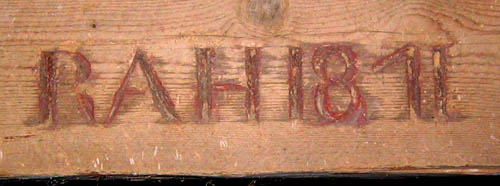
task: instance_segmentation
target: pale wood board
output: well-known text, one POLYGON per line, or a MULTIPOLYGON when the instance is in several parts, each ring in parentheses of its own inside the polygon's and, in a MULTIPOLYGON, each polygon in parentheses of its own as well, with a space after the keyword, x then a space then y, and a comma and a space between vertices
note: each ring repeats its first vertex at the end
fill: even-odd
MULTIPOLYGON (((101 174, 176 174, 199 175, 238 175, 289 172, 385 172, 498 173, 500 169, 500 53, 500 0, 415 0, 349 1, 303 0, 261 1, 272 9, 252 1, 221 0, 115 1, 24 1, 1 0, 0 8, 0 174, 7 176, 30 175, 70 175, 97 172, 101 174), (320 43, 338 43, 351 46, 359 58, 359 72, 356 81, 366 99, 368 107, 368 125, 361 127, 346 125, 317 125, 318 116, 314 108, 312 88, 317 80, 311 65, 312 45, 320 43), (379 75, 370 68, 375 61, 408 43, 413 43, 422 48, 422 106, 425 118, 434 117, 434 85, 431 47, 455 43, 448 51, 448 112, 459 112, 466 118, 457 122, 449 122, 409 118, 404 65, 399 65, 379 75), (214 48, 217 56, 212 78, 217 81, 231 81, 245 85, 245 47, 261 47, 263 55, 260 82, 261 122, 245 122, 244 92, 233 91, 219 94, 213 123, 199 124, 195 116, 194 97, 196 93, 196 63, 195 48, 214 48), (39 71, 41 52, 56 49, 81 52, 92 62, 92 76, 82 86, 95 101, 96 126, 87 126, 78 113, 71 86, 74 79, 74 66, 69 56, 60 55, 59 60, 65 70, 59 86, 60 128, 48 129, 48 123, 33 126, 26 124, 38 117, 39 71), (146 91, 145 95, 127 99, 122 109, 110 127, 104 127, 103 123, 112 103, 112 97, 126 73, 138 48, 159 60, 153 65, 184 121, 165 124, 155 107, 140 67, 133 75, 130 85, 146 91), (304 47, 304 120, 288 120, 288 47, 304 47)), ((350 100, 345 92, 336 89, 332 94, 332 101, 343 109, 350 100)))

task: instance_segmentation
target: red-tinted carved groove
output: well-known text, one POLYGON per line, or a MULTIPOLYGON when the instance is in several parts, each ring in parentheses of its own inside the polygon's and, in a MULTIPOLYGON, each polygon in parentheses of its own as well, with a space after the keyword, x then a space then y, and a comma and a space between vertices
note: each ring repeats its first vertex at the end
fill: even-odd
POLYGON ((82 115, 82 117, 86 119, 89 125, 90 124, 95 124, 96 120, 95 121, 94 106, 94 102, 93 98, 86 93, 87 92, 83 92, 78 94, 77 95, 77 100, 79 104, 78 107, 79 110, 82 115))
POLYGON ((197 74, 197 94, 195 100, 195 109, 197 113, 198 120, 201 122, 209 122, 212 112, 216 105, 216 99, 218 92, 229 91, 247 91, 248 96, 248 88, 235 83, 216 83, 212 82, 211 75, 215 62, 216 54, 214 48, 196 48, 197 74))
POLYGON ((289 49, 289 56, 288 71, 289 75, 288 79, 289 87, 289 119, 303 119, 303 92, 302 69, 302 64, 303 50, 300 48, 297 47, 289 49))
POLYGON ((244 91, 248 90, 247 87, 242 86, 237 84, 229 83, 216 83, 212 84, 212 89, 215 91, 244 91))
POLYGON ((217 104, 217 100, 214 98, 217 98, 217 94, 220 92, 229 91, 248 91, 248 88, 238 84, 234 83, 213 83, 211 87, 212 91, 211 98, 211 105, 210 109, 214 109, 217 104))
MULTIPOLYGON (((91 73, 91 63, 84 55, 79 52, 71 52, 63 50, 54 50, 56 51, 42 52, 42 60, 40 63, 40 91, 39 104, 40 112, 39 121, 43 122, 48 119, 50 114, 52 122, 52 127, 58 124, 57 90, 58 77, 56 72, 57 66, 57 54, 62 54, 71 55, 73 60, 77 66, 75 81, 73 87, 76 87, 88 79, 91 73)), ((78 93, 76 99, 79 104, 78 107, 80 112, 85 119, 90 123, 95 123, 93 100, 91 96, 87 95, 85 91, 78 93)))
POLYGON ((247 80, 247 87, 248 89, 246 94, 246 98, 247 120, 254 120, 259 121, 259 104, 260 100, 259 95, 259 80, 260 72, 261 48, 245 48, 245 57, 246 55, 245 65, 247 80))
POLYGON ((113 96, 112 104, 109 112, 108 113, 105 123, 107 125, 111 124, 119 110, 125 98, 128 94, 127 95, 127 90, 128 84, 131 78, 132 73, 135 71, 137 61, 135 55, 131 65, 121 83, 120 86, 113 96))
POLYGON ((75 62, 77 66, 76 75, 76 80, 75 85, 80 84, 87 80, 89 78, 92 71, 91 70, 91 64, 89 60, 83 54, 79 52, 71 52, 63 50, 58 50, 55 52, 63 54, 72 55, 72 58, 74 62, 75 62))
POLYGON ((119 110, 125 98, 128 96, 143 94, 144 92, 128 88, 128 84, 130 80, 132 74, 135 70, 135 69, 138 62, 147 80, 149 88, 151 92, 155 106, 160 112, 164 118, 180 121, 180 116, 176 113, 175 109, 175 105, 172 100, 157 74, 154 70, 146 55, 144 51, 138 49, 135 54, 134 58, 130 67, 121 83, 119 89, 114 93, 112 105, 106 119, 106 125, 111 124, 119 110))
POLYGON ((197 93, 195 102, 197 115, 199 121, 204 122, 208 122, 210 118, 212 109, 214 102, 212 95, 213 94, 212 89, 211 75, 212 71, 212 67, 215 61, 215 51, 210 48, 196 48, 196 62, 197 62, 196 66, 197 78, 197 93))
POLYGON ((52 126, 56 126, 58 123, 58 115, 57 96, 57 87, 58 79, 56 71, 57 71, 57 58, 54 58, 53 63, 49 63, 49 80, 50 100, 50 110, 52 121, 52 126))
POLYGON ((150 91, 151 91, 154 103, 157 108, 160 112, 164 118, 180 121, 181 119, 175 110, 175 105, 170 96, 167 90, 163 85, 157 73, 153 68, 152 61, 148 63, 147 57, 141 49, 136 52, 139 54, 139 63, 143 72, 146 77, 150 91))
POLYGON ((421 85, 420 81, 421 65, 421 55, 419 47, 416 46, 410 43, 398 49, 392 53, 377 60, 372 66, 373 70, 378 73, 382 73, 388 67, 393 66, 399 63, 403 63, 406 64, 406 73, 407 91, 409 111, 410 118, 415 117, 422 118, 421 103, 421 85))
MULTIPOLYGON (((74 87, 76 87, 80 84, 86 81, 90 76, 92 71, 91 68, 91 63, 82 53, 78 52, 71 52, 62 50, 58 50, 57 52, 69 55, 72 55, 72 58, 75 63, 77 67, 76 70, 74 87)), ((88 124, 95 124, 96 120, 95 121, 94 105, 94 101, 92 97, 88 95, 85 91, 81 91, 83 92, 77 94, 76 99, 78 103, 78 109, 82 116, 86 120, 88 124)))
POLYGON ((365 100, 355 82, 355 76, 358 71, 357 64, 357 56, 351 48, 351 47, 342 45, 326 44, 315 49, 312 61, 313 69, 316 75, 321 78, 321 82, 318 83, 314 89, 314 98, 316 111, 319 113, 322 118, 330 122, 338 122, 347 123, 354 122, 356 126, 361 126, 367 123, 366 117, 367 107, 365 100), (332 111, 332 104, 330 103, 329 90, 329 86, 338 87, 344 86, 342 87, 350 94, 351 100, 346 110, 342 112, 336 112, 332 111), (333 77, 329 77, 327 70, 328 60, 331 55, 339 57, 346 66, 344 73, 333 77))
POLYGON ((447 49, 453 45, 447 45, 445 46, 437 46, 432 48, 433 55, 434 77, 434 81, 435 85, 434 89, 435 105, 436 117, 440 117, 449 120, 455 120, 459 118, 457 118, 458 114, 452 116, 448 113, 447 108, 447 100, 448 102, 447 93, 447 88, 446 84, 447 78, 447 71, 446 66, 448 62, 447 57, 447 49))
MULTIPOLYGON (((51 103, 52 95, 51 84, 55 84, 51 81, 55 81, 54 77, 55 75, 55 63, 57 59, 55 55, 55 52, 51 51, 45 51, 41 53, 40 70, 40 79, 39 110, 39 122, 42 123, 48 119, 51 112, 52 108, 51 109, 52 101, 51 103)), ((57 119, 54 123, 54 118, 52 118, 54 124, 57 123, 57 119)))

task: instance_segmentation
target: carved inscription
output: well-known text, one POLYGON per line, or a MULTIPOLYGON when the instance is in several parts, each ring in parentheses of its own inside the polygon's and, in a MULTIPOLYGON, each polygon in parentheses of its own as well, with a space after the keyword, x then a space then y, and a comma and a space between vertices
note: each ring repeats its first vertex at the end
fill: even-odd
POLYGON ((246 94, 246 98, 247 120, 254 120, 259 121, 259 80, 260 72, 261 48, 246 48, 245 51, 246 59, 245 63, 245 67, 247 78, 247 86, 248 90, 246 94))
POLYGON ((196 48, 197 85, 196 108, 198 119, 203 122, 208 122, 210 118, 212 110, 214 106, 212 88, 212 83, 211 79, 212 67, 214 65, 215 57, 215 50, 208 48, 204 49, 196 48))
POLYGON ((388 55, 381 58, 374 63, 372 67, 373 70, 378 73, 383 73, 384 70, 389 67, 398 64, 406 64, 406 72, 407 94, 408 98, 409 114, 410 118, 422 118, 421 101, 421 85, 420 81, 421 65, 421 58, 420 49, 416 46, 412 44, 407 44, 388 55))
POLYGON ((52 122, 57 124, 57 106, 51 106, 54 104, 50 101, 53 99, 56 99, 54 93, 57 93, 57 91, 51 91, 55 89, 54 85, 58 85, 55 83, 55 64, 56 59, 55 52, 42 52, 41 56, 40 67, 40 79, 39 110, 39 121, 42 122, 46 121, 48 119, 51 112, 54 113, 52 117, 52 122))
MULTIPOLYGON (((421 96, 421 89, 422 85, 420 81, 421 71, 421 52, 419 47, 410 43, 396 50, 392 53, 379 59, 372 65, 372 69, 377 73, 381 73, 388 67, 401 63, 406 64, 406 77, 409 114, 410 118, 422 118, 422 111, 421 107, 422 103, 421 96)), ((457 116, 450 116, 447 111, 447 100, 446 79, 447 49, 453 45, 446 45, 444 46, 436 46, 432 48, 432 58, 434 69, 434 86, 435 108, 436 118, 443 118, 446 120, 453 120, 458 119, 457 116)))
MULTIPOLYGON (((361 126, 367 123, 367 104, 361 90, 356 84, 356 79, 358 72, 358 56, 350 45, 330 43, 318 45, 313 48, 311 61, 312 71, 317 80, 310 89, 315 111, 323 123, 343 123, 361 126), (346 108, 342 111, 335 111, 330 91, 333 89, 342 89, 348 93, 350 100, 346 108), (339 74, 329 72, 329 64, 335 60, 339 60, 344 66, 346 70, 339 74)), ((193 97, 195 111, 193 115, 196 120, 202 123, 211 122, 213 109, 217 106, 217 94, 224 91, 245 91, 245 95, 242 101, 246 109, 245 114, 248 121, 259 121, 260 101, 259 81, 262 70, 262 48, 254 47, 248 47, 243 50, 245 87, 237 83, 217 82, 212 77, 213 69, 216 65, 217 55, 214 48, 195 48, 196 71, 196 92, 193 97)), ((52 126, 56 126, 58 122, 58 71, 57 64, 59 55, 70 55, 76 66, 75 81, 73 85, 75 92, 75 100, 78 105, 78 111, 86 122, 90 124, 96 123, 93 98, 86 91, 76 88, 89 78, 91 73, 91 63, 81 52, 72 52, 59 50, 41 52, 40 65, 39 121, 42 123, 50 119, 52 126)), ((153 67, 153 56, 149 57, 143 50, 137 49, 130 66, 113 96, 111 106, 104 120, 105 125, 109 126, 114 120, 119 112, 124 100, 132 96, 142 96, 146 92, 130 87, 129 83, 138 64, 146 80, 153 99, 154 106, 167 121, 174 121, 181 122, 183 118, 176 112, 174 102, 153 67)), ((421 95, 421 50, 419 46, 410 43, 379 59, 372 64, 372 68, 375 73, 383 73, 387 68, 399 64, 405 64, 408 102, 410 119, 422 118, 421 95)), ((303 76, 304 50, 300 47, 289 47, 286 64, 288 69, 288 119, 304 119, 304 94, 309 91, 304 88, 303 76)), ((436 118, 443 118, 447 120, 457 119, 457 114, 449 115, 447 108, 448 99, 446 81, 447 51, 452 45, 432 47, 432 61, 433 67, 435 107, 436 118)))
MULTIPOLYGON (((50 118, 52 127, 56 127, 59 121, 58 116, 58 101, 57 97, 58 91, 58 84, 57 61, 58 63, 57 55, 59 54, 72 56, 72 60, 76 63, 77 69, 76 67, 75 81, 72 89, 77 90, 78 86, 89 78, 91 73, 91 63, 84 55, 78 52, 72 52, 61 50, 55 50, 53 51, 41 52, 40 71, 40 83, 39 106, 39 121, 40 123, 44 122, 50 118)), ((87 94, 85 90, 84 90, 76 94, 76 100, 78 103, 78 109, 82 115, 82 116, 89 124, 93 124, 96 122, 94 114, 94 102, 92 97, 87 94)))
POLYGON ((433 53, 432 60, 433 58, 434 75, 434 79, 435 85, 434 89, 435 103, 435 108, 436 118, 440 119, 443 118, 446 120, 455 120, 459 119, 457 113, 450 115, 447 110, 447 88, 446 84, 447 76, 447 71, 446 66, 448 62, 447 57, 447 49, 453 45, 447 45, 445 46, 437 46, 433 48, 433 53))
POLYGON ((105 122, 108 126, 112 122, 119 110, 124 100, 127 96, 144 94, 144 92, 129 88, 129 83, 131 76, 135 69, 138 63, 139 64, 147 80, 149 88, 153 98, 154 104, 163 117, 169 120, 175 120, 179 121, 181 120, 180 116, 176 113, 175 109, 175 105, 172 100, 169 94, 162 84, 161 81, 144 51, 138 49, 135 54, 134 58, 130 67, 121 83, 120 87, 115 93, 113 97, 113 102, 105 122))
POLYGON ((315 74, 320 77, 321 81, 316 86, 314 90, 315 106, 317 111, 321 116, 323 118, 331 122, 342 122, 347 119, 349 119, 357 125, 361 125, 366 124, 366 116, 367 106, 359 88, 355 85, 355 77, 358 71, 357 64, 357 57, 350 47, 343 45, 325 45, 321 46, 315 50, 312 63, 315 74), (341 112, 336 112, 332 111, 332 104, 330 103, 329 88, 331 87, 337 87, 344 88, 349 94, 351 100, 346 111, 341 112), (328 60, 331 55, 338 56, 345 65, 345 73, 334 76, 329 75, 327 71, 328 60))
POLYGON ((302 59, 304 54, 302 49, 297 47, 289 48, 289 61, 288 65, 289 81, 288 80, 289 86, 289 119, 303 119, 303 91, 302 68, 302 59))
POLYGON ((252 107, 251 99, 256 96, 252 96, 250 85, 255 85, 255 80, 249 79, 254 75, 250 68, 252 68, 248 61, 250 58, 247 57, 246 65, 247 63, 246 74, 248 79, 247 83, 247 87, 242 86, 236 83, 218 82, 212 82, 212 71, 215 64, 216 54, 214 48, 196 48, 197 88, 197 93, 195 103, 195 109, 197 113, 198 120, 204 123, 209 122, 212 115, 212 111, 217 104, 215 97, 217 97, 217 94, 226 91, 246 91, 246 97, 244 101, 248 113, 255 113, 250 110, 252 107))

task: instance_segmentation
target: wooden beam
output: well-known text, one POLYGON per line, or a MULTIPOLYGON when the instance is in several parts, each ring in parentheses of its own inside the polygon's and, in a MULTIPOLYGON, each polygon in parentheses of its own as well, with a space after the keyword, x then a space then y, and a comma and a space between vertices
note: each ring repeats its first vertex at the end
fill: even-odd
POLYGON ((500 46, 500 3, 492 1, 390 0, 381 1, 273 0, 244 0, 96 1, 21 1, 1 1, 0 34, 0 175, 5 176, 34 175, 70 175, 86 173, 115 174, 243 175, 284 172, 395 172, 489 174, 500 171, 500 105, 497 98, 500 94, 499 54, 500 46))

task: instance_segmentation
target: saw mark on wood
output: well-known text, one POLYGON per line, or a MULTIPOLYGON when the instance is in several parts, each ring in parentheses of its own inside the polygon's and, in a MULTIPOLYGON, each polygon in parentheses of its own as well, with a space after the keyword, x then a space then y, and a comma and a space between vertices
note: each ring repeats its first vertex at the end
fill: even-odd
POLYGON ((24 139, 29 138, 34 136, 36 135, 19 135, 17 136, 8 136, 4 137, 4 140, 9 140, 24 139))

